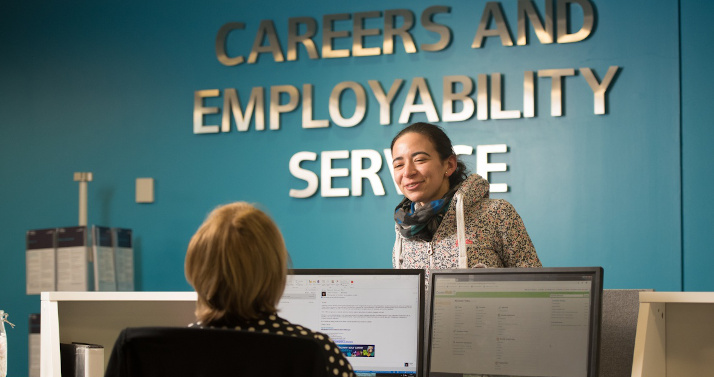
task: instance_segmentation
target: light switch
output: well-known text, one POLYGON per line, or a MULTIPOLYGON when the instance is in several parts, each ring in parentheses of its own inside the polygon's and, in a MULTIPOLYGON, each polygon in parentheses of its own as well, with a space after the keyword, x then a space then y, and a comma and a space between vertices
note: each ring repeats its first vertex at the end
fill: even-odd
POLYGON ((136 178, 136 203, 154 203, 154 178, 136 178))

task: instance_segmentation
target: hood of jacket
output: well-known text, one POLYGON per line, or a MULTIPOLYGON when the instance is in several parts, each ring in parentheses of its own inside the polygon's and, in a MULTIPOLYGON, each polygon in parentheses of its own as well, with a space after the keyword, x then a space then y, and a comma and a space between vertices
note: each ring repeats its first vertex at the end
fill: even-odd
POLYGON ((470 174, 466 180, 462 182, 456 192, 461 193, 461 194, 464 199, 464 203, 471 204, 480 201, 480 200, 489 198, 489 191, 490 185, 488 181, 478 174, 470 174))

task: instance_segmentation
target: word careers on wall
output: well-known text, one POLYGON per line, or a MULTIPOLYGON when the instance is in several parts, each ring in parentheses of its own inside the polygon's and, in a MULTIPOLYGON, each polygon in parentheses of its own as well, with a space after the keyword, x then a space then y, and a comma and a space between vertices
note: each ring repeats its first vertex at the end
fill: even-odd
MULTIPOLYGON (((442 78, 441 112, 437 111, 437 102, 432 97, 429 82, 426 78, 396 79, 389 83, 372 80, 366 82, 342 81, 331 89, 328 104, 329 119, 313 119, 315 85, 304 83, 301 88, 291 85, 277 85, 251 88, 247 103, 243 106, 236 88, 198 90, 194 92, 193 130, 195 134, 229 133, 233 122, 238 132, 248 132, 252 122, 256 131, 266 130, 266 92, 269 99, 267 111, 268 130, 281 129, 281 114, 292 112, 301 107, 303 129, 328 128, 333 123, 340 127, 355 127, 364 121, 367 111, 368 92, 378 105, 380 125, 390 125, 393 106, 402 106, 397 123, 406 125, 413 114, 423 114, 429 122, 456 122, 469 120, 475 116, 477 120, 535 118, 535 82, 550 84, 550 115, 555 117, 563 115, 563 89, 565 78, 579 74, 584 80, 575 81, 589 86, 593 93, 593 113, 598 116, 606 113, 607 93, 618 71, 619 66, 611 66, 603 73, 589 67, 544 69, 523 72, 523 108, 506 110, 502 103, 502 73, 478 74, 474 77, 463 75, 449 75, 442 78), (221 125, 204 124, 205 116, 220 113, 221 125), (349 91, 355 105, 346 109, 343 99, 349 91), (399 92, 408 86, 404 102, 396 103, 399 92), (207 106, 206 101, 220 102, 222 96, 223 106, 207 106)), ((288 18, 287 54, 283 53, 281 41, 272 20, 261 20, 250 51, 244 46, 249 57, 240 54, 230 56, 227 50, 228 38, 234 33, 245 33, 245 23, 227 22, 218 31, 215 43, 216 56, 221 65, 232 66, 258 63, 258 56, 269 55, 276 63, 298 60, 298 49, 304 49, 310 59, 333 59, 394 54, 399 42, 406 53, 438 52, 450 47, 453 33, 450 26, 433 21, 436 15, 452 12, 448 6, 430 6, 420 14, 420 27, 439 37, 438 42, 418 45, 412 32, 417 18, 411 10, 401 9, 324 15, 321 24, 321 50, 316 45, 318 21, 309 17, 288 18), (365 46, 365 38, 381 36, 382 46, 365 46), (383 28, 364 28, 365 22, 376 19, 383 22, 383 28), (351 40, 350 49, 336 49, 335 43, 351 40), (344 25, 351 20, 351 30, 344 30, 344 25)), ((579 42, 591 35, 595 21, 594 7, 590 0, 545 0, 544 18, 533 0, 517 0, 516 46, 528 45, 528 25, 541 44, 562 44, 579 42), (580 7, 583 20, 571 20, 574 14, 571 7, 580 7), (570 33, 568 25, 582 24, 579 30, 570 33)), ((349 169, 332 169, 331 160, 350 158, 349 151, 321 152, 321 176, 300 167, 300 162, 317 160, 317 153, 299 152, 292 156, 289 164, 291 175, 306 182, 305 189, 290 189, 289 196, 299 198, 306 198, 316 194, 319 186, 322 197, 361 195, 363 180, 370 182, 375 195, 386 195, 377 173, 382 167, 382 156, 375 150, 354 150, 352 154, 352 188, 332 188, 332 178, 349 176, 349 169), (363 158, 371 161, 370 169, 362 169, 363 158)), ((472 41, 471 49, 481 48, 487 38, 498 38, 503 46, 515 46, 501 2, 486 2, 472 41)), ((488 179, 488 173, 507 170, 505 164, 488 164, 488 153, 505 153, 508 145, 477 146, 477 172, 488 179)), ((491 192, 507 192, 507 184, 492 184, 491 192)), ((457 154, 473 154, 473 148, 461 145, 457 154)), ((389 151, 384 150, 387 161, 392 160, 389 151)))

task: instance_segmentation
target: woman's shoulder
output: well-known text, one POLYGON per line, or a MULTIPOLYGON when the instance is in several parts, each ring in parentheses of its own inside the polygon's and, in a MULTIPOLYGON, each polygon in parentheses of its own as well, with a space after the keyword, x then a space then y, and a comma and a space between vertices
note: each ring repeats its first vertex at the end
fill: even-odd
POLYGON ((266 333, 283 336, 301 338, 310 340, 316 343, 325 356, 327 370, 331 372, 336 376, 349 377, 353 376, 352 367, 342 353, 339 347, 328 335, 311 329, 302 325, 293 323, 275 314, 270 314, 257 319, 227 321, 224 323, 218 323, 210 325, 201 324, 200 321, 189 326, 209 328, 226 328, 241 331, 261 333, 266 333))
POLYGON ((214 328, 219 328, 250 332, 275 334, 276 335, 309 339, 320 344, 323 349, 328 350, 332 352, 339 353, 339 348, 327 334, 313 330, 307 327, 289 321, 276 314, 269 314, 256 319, 251 319, 231 320, 208 324, 204 324, 197 322, 189 325, 189 327, 214 328))
POLYGON ((466 203, 470 203, 489 198, 489 194, 490 186, 487 180, 477 174, 470 174, 459 186, 457 190, 457 195, 462 196, 466 203))
POLYGON ((311 339, 319 344, 325 355, 327 367, 328 375, 332 375, 340 377, 350 377, 354 376, 353 370, 351 365, 339 347, 327 334, 317 331, 312 330, 306 327, 292 323, 276 315, 278 322, 284 327, 286 331, 284 335, 311 339))
POLYGON ((470 213, 473 215, 477 215, 481 217, 485 216, 489 218, 504 220, 512 219, 520 216, 514 206, 508 201, 504 199, 500 199, 486 198, 474 204, 475 205, 474 210, 470 213))
POLYGON ((321 338, 316 335, 326 336, 301 325, 292 323, 276 314, 267 314, 258 318, 252 319, 223 319, 219 321, 206 324, 199 322, 190 324, 189 327, 217 328, 221 328, 252 332, 272 333, 280 335, 310 337, 321 338))
POLYGON ((276 333, 281 335, 305 338, 311 339, 321 344, 326 351, 334 352, 335 354, 339 354, 339 348, 327 334, 317 331, 301 325, 292 323, 284 318, 274 315, 275 319, 272 325, 276 333))

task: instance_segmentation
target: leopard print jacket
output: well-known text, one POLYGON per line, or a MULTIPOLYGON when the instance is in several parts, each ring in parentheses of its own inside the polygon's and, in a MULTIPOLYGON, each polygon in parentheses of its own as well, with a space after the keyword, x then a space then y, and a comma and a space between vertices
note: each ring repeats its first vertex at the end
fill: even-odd
MULTIPOLYGON (((461 185, 457 191, 464 200, 464 211, 467 264, 469 268, 478 267, 542 267, 541 263, 523 222, 513 206, 503 199, 489 199, 489 183, 477 174, 471 174, 461 185)), ((431 242, 404 238, 395 227, 396 237, 393 253, 393 268, 399 268, 436 269, 453 269, 459 267, 459 253, 457 231, 456 206, 456 196, 449 207, 431 242)))

